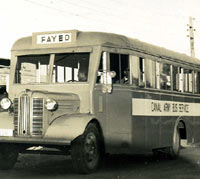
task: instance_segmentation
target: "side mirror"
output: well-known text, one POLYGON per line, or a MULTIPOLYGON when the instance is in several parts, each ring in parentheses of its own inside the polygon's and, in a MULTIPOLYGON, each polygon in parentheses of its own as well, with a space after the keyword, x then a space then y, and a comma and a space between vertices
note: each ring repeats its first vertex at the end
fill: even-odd
POLYGON ((116 76, 116 72, 114 71, 110 71, 112 72, 108 72, 112 79, 113 78, 116 76))

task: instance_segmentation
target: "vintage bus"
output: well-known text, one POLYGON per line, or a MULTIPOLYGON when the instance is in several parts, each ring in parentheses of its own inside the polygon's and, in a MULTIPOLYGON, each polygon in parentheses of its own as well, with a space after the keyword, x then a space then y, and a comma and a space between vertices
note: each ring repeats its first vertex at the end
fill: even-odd
POLYGON ((133 154, 163 151, 170 157, 174 158, 178 156, 182 138, 189 144, 197 144, 200 140, 200 60, 191 57, 120 35, 100 32, 84 32, 76 30, 34 33, 29 37, 22 38, 16 41, 12 47, 10 80, 9 81, 9 97, 1 100, 1 106, 5 111, 0 114, 0 169, 11 169, 17 161, 18 154, 26 151, 33 146, 40 146, 46 149, 55 149, 65 154, 71 154, 73 167, 79 173, 89 173, 96 170, 105 153, 116 154, 120 153, 133 154))

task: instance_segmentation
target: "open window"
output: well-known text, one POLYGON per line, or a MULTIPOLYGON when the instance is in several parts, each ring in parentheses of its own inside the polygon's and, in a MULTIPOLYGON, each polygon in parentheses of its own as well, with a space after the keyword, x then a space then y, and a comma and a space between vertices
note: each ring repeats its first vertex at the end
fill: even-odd
POLYGON ((184 69, 184 92, 193 92, 193 71, 192 70, 184 69))
POLYGON ((129 55, 122 54, 110 53, 110 71, 114 71, 116 72, 116 76, 113 79, 113 84, 130 84, 130 77, 129 60, 129 55))
POLYGON ((178 91, 179 89, 179 68, 176 66, 172 66, 172 73, 173 85, 173 89, 174 91, 178 91))
POLYGON ((160 89, 169 90, 171 90, 171 65, 164 63, 160 63, 160 89))
POLYGON ((145 85, 145 63, 143 58, 142 57, 134 56, 131 55, 130 57, 130 61, 131 77, 131 84, 135 85, 133 86, 137 86, 144 87, 145 85))
POLYGON ((194 93, 199 94, 200 94, 200 72, 199 71, 195 71, 194 74, 194 93))
POLYGON ((156 69, 155 71, 156 66, 156 62, 152 60, 148 59, 145 59, 145 73, 146 83, 146 87, 151 88, 155 88, 156 86, 156 69))
POLYGON ((179 91, 182 92, 184 91, 184 69, 181 67, 179 67, 179 91))

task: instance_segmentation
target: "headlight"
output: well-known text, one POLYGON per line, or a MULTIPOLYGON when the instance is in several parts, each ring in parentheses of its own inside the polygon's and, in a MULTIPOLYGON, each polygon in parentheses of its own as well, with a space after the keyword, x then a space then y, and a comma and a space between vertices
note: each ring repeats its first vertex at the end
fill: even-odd
POLYGON ((45 106, 47 110, 52 111, 56 110, 58 106, 57 102, 53 99, 46 99, 45 106))
POLYGON ((11 102, 9 98, 3 98, 0 103, 1 107, 5 110, 9 109, 10 105, 11 107, 11 102))

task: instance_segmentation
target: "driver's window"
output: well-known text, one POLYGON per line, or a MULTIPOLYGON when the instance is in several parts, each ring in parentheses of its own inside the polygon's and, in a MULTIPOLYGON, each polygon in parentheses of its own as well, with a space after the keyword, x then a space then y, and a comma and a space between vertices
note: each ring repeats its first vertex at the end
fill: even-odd
POLYGON ((108 71, 107 68, 108 56, 108 52, 102 52, 101 57, 99 63, 98 71, 97 72, 97 76, 96 83, 102 83, 101 80, 102 80, 102 76, 103 72, 107 72, 108 71))
POLYGON ((110 53, 110 71, 115 71, 116 74, 114 78, 112 80, 114 85, 115 84, 130 84, 130 78, 129 61, 129 55, 124 54, 110 53))
POLYGON ((101 83, 101 78, 102 72, 106 72, 107 71, 112 72, 114 71, 116 75, 115 74, 112 78, 112 83, 115 84, 130 84, 129 79, 130 79, 129 60, 129 55, 124 54, 120 54, 114 53, 103 52, 101 56, 100 62, 99 63, 99 67, 97 73, 97 78, 96 83, 101 83))

